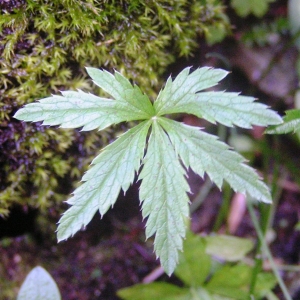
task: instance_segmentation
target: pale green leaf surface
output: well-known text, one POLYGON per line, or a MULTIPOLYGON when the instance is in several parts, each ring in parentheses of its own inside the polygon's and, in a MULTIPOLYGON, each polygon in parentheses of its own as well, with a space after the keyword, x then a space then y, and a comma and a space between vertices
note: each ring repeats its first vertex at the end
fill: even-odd
POLYGON ((265 132, 269 134, 284 134, 292 132, 296 132, 300 130, 300 110, 298 109, 294 109, 292 110, 288 110, 287 109, 286 114, 283 118, 283 123, 275 126, 270 126, 265 132))
POLYGON ((149 139, 147 152, 143 163, 144 165, 139 177, 142 181, 140 188, 140 201, 142 201, 142 208, 143 218, 147 217, 146 230, 146 237, 148 238, 155 234, 154 247, 155 253, 159 258, 164 269, 169 275, 173 272, 178 261, 178 251, 182 249, 182 239, 185 235, 186 227, 185 220, 189 213, 188 205, 189 199, 187 195, 189 188, 187 183, 184 177, 185 171, 179 162, 173 147, 170 142, 167 135, 155 120, 152 126, 152 131, 149 139))
POLYGON ((277 114, 277 113, 271 110, 265 105, 261 103, 254 102, 255 98, 246 96, 239 95, 238 93, 220 92, 203 92, 195 95, 190 95, 185 101, 170 109, 168 113, 186 112, 184 113, 192 114, 205 119, 212 123, 218 122, 226 126, 231 127, 234 125, 244 128, 250 128, 254 125, 267 126, 273 124, 278 124, 282 122, 281 118, 277 114))
POLYGON ((180 287, 164 282, 155 282, 148 284, 138 284, 131 287, 122 289, 117 292, 118 296, 125 300, 153 300, 157 299, 162 300, 188 300, 193 299, 189 289, 180 287))
POLYGON ((88 224, 98 209, 102 216, 115 202, 119 194, 121 189, 125 192, 133 181, 135 173, 139 169, 141 161, 143 157, 147 134, 150 124, 148 121, 144 121, 135 127, 129 130, 118 138, 117 140, 102 150, 102 152, 92 161, 93 167, 82 177, 83 184, 74 191, 72 198, 67 201, 68 204, 72 205, 63 215, 59 222, 57 237, 59 241, 66 239, 74 234, 84 226, 88 224))
POLYGON ((244 258, 253 248, 253 243, 251 240, 227 235, 214 235, 205 237, 206 242, 206 253, 231 262, 238 261, 244 258))
POLYGON ((213 69, 208 67, 204 67, 195 70, 194 72, 190 73, 190 68, 186 68, 182 71, 179 74, 173 82, 170 76, 163 90, 159 94, 154 104, 155 109, 158 115, 162 115, 172 113, 175 107, 180 106, 180 107, 185 106, 185 104, 190 98, 194 94, 200 91, 211 87, 216 85, 222 79, 229 73, 221 69, 213 69))
POLYGON ((22 285, 18 294, 17 300, 42 300, 40 299, 47 300, 60 300, 61 296, 57 286, 55 282, 51 276, 43 267, 38 266, 30 271, 22 285))
POLYGON ((121 74, 116 71, 114 75, 104 70, 103 71, 95 68, 86 68, 88 73, 93 80, 96 85, 97 85, 113 97, 118 103, 122 102, 129 106, 131 110, 132 116, 134 115, 134 120, 147 119, 154 115, 154 109, 152 104, 150 100, 146 95, 142 93, 138 86, 132 86, 128 79, 127 79, 121 74))
POLYGON ((20 120, 36 122, 39 121, 43 121, 43 125, 59 125, 63 128, 75 128, 83 126, 83 130, 90 130, 98 128, 100 130, 119 122, 132 120, 130 109, 124 105, 120 104, 113 100, 97 97, 97 96, 80 91, 68 91, 62 92, 62 96, 54 96, 40 100, 39 102, 28 104, 17 112, 14 117, 20 120))
POLYGON ((243 193, 247 193, 258 200, 269 203, 271 202, 271 196, 268 188, 260 179, 256 172, 250 167, 244 164, 245 159, 237 153, 230 150, 228 145, 217 140, 217 137, 213 136, 202 131, 197 128, 164 118, 160 118, 159 122, 168 133, 170 139, 175 148, 176 152, 180 157, 186 168, 190 168, 202 177, 206 172, 211 179, 220 189, 225 179, 234 190, 243 193))
POLYGON ((165 114, 187 112, 214 122, 219 122, 228 126, 236 125, 248 128, 253 124, 261 125, 278 124, 282 119, 262 104, 255 103, 251 97, 240 96, 235 93, 211 92, 200 92, 214 86, 227 75, 227 71, 205 67, 190 73, 190 68, 185 68, 173 81, 170 77, 153 105, 147 96, 137 86, 133 85, 124 76, 117 72, 113 74, 92 68, 86 68, 93 81, 114 99, 101 98, 81 91, 75 92, 68 91, 59 96, 53 96, 25 106, 16 113, 15 118, 26 121, 43 121, 43 125, 59 125, 65 128, 83 127, 82 130, 102 129, 119 122, 135 120, 146 120, 128 131, 107 147, 93 160, 93 166, 83 177, 84 183, 74 191, 73 196, 67 201, 71 206, 61 218, 58 228, 58 241, 63 240, 73 235, 90 221, 97 211, 102 215, 114 204, 121 190, 126 191, 134 179, 134 174, 138 172, 143 159, 143 167, 139 177, 142 181, 140 189, 143 217, 147 218, 146 237, 154 236, 154 249, 168 275, 172 273, 176 266, 185 235, 186 219, 189 213, 188 205, 189 199, 187 195, 189 188, 185 178, 186 172, 184 166, 192 169, 202 177, 206 173, 221 188, 225 179, 235 191, 246 193, 259 200, 267 202, 271 201, 269 190, 252 168, 244 164, 244 158, 230 149, 215 137, 199 130, 161 117, 165 114), (152 123, 152 131, 146 148, 147 133, 152 123), (145 158, 143 153, 147 150, 145 158))

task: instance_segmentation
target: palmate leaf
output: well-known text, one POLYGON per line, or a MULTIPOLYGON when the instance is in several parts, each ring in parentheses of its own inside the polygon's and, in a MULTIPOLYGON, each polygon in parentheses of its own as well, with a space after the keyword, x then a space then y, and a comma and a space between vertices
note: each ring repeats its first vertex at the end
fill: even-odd
POLYGON ((284 134, 292 132, 296 132, 300 130, 300 110, 298 109, 294 109, 292 110, 288 110, 287 109, 286 114, 283 118, 283 123, 278 125, 270 126, 265 132, 269 134, 284 134))
POLYGON ((59 125, 65 128, 83 127, 83 130, 101 129, 116 123, 133 120, 139 120, 143 122, 129 130, 108 146, 93 160, 91 169, 83 176, 84 183, 74 191, 73 196, 66 202, 72 206, 63 215, 59 223, 57 236, 59 241, 66 239, 88 224, 98 209, 102 216, 115 202, 121 190, 125 192, 133 181, 136 173, 140 171, 139 180, 141 180, 140 193, 143 217, 147 218, 146 231, 147 239, 155 234, 154 245, 156 255, 160 258, 162 266, 169 275, 173 272, 178 262, 178 253, 182 248, 182 243, 186 230, 186 220, 188 216, 189 188, 185 178, 187 169, 191 168, 202 177, 205 173, 221 188, 225 179, 234 190, 249 194, 259 200, 269 203, 271 198, 268 188, 260 179, 253 169, 244 164, 244 159, 215 137, 204 132, 198 128, 192 127, 164 118, 162 115, 176 113, 190 113, 214 123, 218 122, 230 126, 235 125, 248 128, 254 125, 280 124, 281 118, 264 105, 254 102, 254 98, 242 96, 235 93, 217 92, 200 92, 215 85, 228 74, 224 70, 205 67, 190 73, 190 68, 186 68, 173 80, 169 78, 164 89, 160 92, 156 101, 152 104, 147 96, 118 72, 114 74, 92 68, 86 68, 95 83, 115 99, 101 98, 81 91, 75 92, 63 92, 61 96, 53 96, 25 106, 16 113, 15 118, 27 121, 43 121, 43 125, 59 125), (151 133, 147 142, 148 132, 151 133))

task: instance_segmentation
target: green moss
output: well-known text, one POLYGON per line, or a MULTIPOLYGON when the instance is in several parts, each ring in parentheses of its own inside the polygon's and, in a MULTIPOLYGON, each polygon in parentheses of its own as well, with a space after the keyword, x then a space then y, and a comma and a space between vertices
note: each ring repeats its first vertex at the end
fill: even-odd
POLYGON ((161 76, 166 69, 177 57, 191 55, 197 46, 197 37, 203 34, 213 43, 212 28, 221 28, 223 33, 214 34, 219 41, 229 30, 229 23, 222 7, 217 0, 195 1, 180 0, 166 1, 146 1, 133 0, 129 1, 57 0, 52 1, 32 0, 23 1, 14 1, 15 7, 7 1, 7 7, 2 7, 2 15, 0 21, 0 50, 2 54, 0 61, 0 93, 2 100, 0 106, 0 179, 0 214, 5 216, 13 203, 27 204, 45 209, 66 198, 98 149, 115 136, 113 132, 101 132, 81 133, 77 130, 61 130, 44 127, 39 124, 25 124, 13 119, 12 115, 20 106, 63 90, 81 89, 95 92, 95 88, 88 79, 84 70, 85 66, 102 67, 109 70, 116 69, 144 88, 145 92, 151 95, 155 94, 161 82, 161 76))

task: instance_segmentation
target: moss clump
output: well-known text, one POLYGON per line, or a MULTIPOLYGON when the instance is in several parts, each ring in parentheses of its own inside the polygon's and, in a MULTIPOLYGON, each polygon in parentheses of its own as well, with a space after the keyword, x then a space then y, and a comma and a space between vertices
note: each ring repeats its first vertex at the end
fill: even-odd
POLYGON ((129 1, 57 0, 50 1, 34 0, 16 0, 1 3, 0 34, 0 50, 2 54, 0 61, 0 93, 1 97, 0 112, 0 215, 6 215, 12 203, 28 204, 34 206, 46 208, 63 199, 73 188, 73 182, 84 170, 91 158, 102 145, 115 135, 107 131, 103 133, 93 132, 84 135, 76 130, 59 130, 41 126, 37 124, 25 124, 13 119, 12 115, 20 106, 62 90, 82 89, 87 90, 94 89, 83 70, 85 66, 103 67, 109 70, 117 69, 144 88, 146 93, 154 95, 161 77, 167 66, 180 56, 189 56, 197 46, 197 36, 204 34, 210 42, 216 41, 224 36, 229 27, 228 21, 223 8, 217 0, 190 1, 184 0, 162 1, 145 1, 133 0, 129 1), (214 34, 217 27, 219 34, 214 34))

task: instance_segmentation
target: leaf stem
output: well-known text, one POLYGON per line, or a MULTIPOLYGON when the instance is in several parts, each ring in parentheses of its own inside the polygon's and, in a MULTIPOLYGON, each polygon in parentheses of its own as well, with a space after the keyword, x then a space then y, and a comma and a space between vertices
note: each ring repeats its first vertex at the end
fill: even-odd
POLYGON ((286 300, 292 300, 287 288, 281 277, 274 261, 272 255, 268 246, 265 240, 263 233, 261 229, 253 207, 253 204, 249 201, 247 201, 247 206, 254 226, 257 234, 259 238, 262 248, 263 249, 265 254, 268 259, 273 272, 282 291, 284 295, 286 300))

